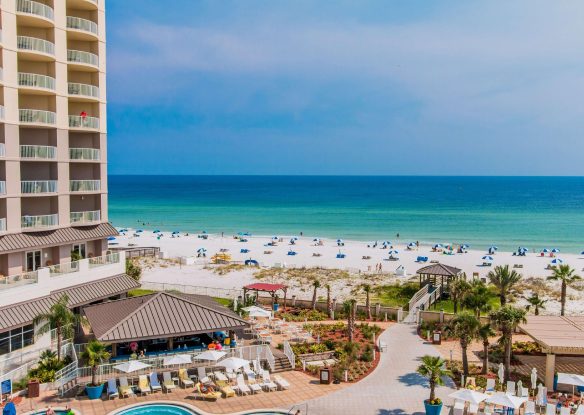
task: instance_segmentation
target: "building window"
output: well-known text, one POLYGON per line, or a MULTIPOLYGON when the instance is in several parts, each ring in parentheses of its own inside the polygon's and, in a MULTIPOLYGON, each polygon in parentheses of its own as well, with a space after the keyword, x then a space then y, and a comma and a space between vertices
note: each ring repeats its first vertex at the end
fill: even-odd
POLYGON ((10 353, 18 350, 30 345, 34 344, 34 329, 33 325, 29 325, 16 329, 0 333, 0 355, 10 353))
POLYGON ((72 252, 76 253, 80 258, 81 259, 85 259, 86 257, 86 244, 82 243, 84 244, 77 244, 73 245, 73 249, 72 252))
POLYGON ((41 251, 39 250, 40 251, 35 251, 27 252, 26 255, 26 263, 27 271, 34 271, 42 266, 41 263, 41 251))

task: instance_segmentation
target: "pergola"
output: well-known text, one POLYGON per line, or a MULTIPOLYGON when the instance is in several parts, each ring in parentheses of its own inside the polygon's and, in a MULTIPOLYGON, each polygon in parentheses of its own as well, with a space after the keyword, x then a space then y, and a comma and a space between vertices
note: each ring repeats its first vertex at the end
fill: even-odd
POLYGON ((531 337, 537 343, 541 346, 542 350, 546 355, 545 385, 550 391, 553 387, 555 368, 555 360, 556 354, 569 355, 584 355, 584 316, 527 316, 527 323, 520 325, 518 328, 531 337))
POLYGON ((243 287, 243 293, 245 298, 248 291, 256 291, 256 301, 257 303, 258 293, 261 292, 267 292, 271 295, 272 299, 272 309, 275 302, 275 297, 278 291, 282 291, 284 301, 283 306, 284 310, 286 308, 287 286, 282 284, 256 283, 254 283, 243 287))
POLYGON ((458 278, 462 273, 461 269, 443 264, 438 263, 432 264, 417 270, 417 273, 419 276, 420 287, 427 284, 432 283, 435 287, 439 276, 440 282, 441 287, 444 287, 445 279, 448 288, 451 281, 458 278))

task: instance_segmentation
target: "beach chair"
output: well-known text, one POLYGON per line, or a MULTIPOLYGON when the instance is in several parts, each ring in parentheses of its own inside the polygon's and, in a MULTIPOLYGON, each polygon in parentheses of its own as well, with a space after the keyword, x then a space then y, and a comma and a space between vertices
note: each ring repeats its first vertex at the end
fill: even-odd
POLYGON ((114 377, 113 379, 109 379, 107 383, 107 391, 108 399, 112 399, 118 397, 119 397, 119 393, 117 389, 116 379, 114 377))
POLYGON ((261 387, 267 391, 276 391, 278 387, 275 383, 271 381, 269 371, 263 369, 262 374, 262 380, 261 387))
POLYGON ((194 383, 188 376, 187 370, 183 368, 184 369, 179 369, 178 376, 179 380, 179 384, 183 386, 185 388, 194 386, 194 383))
POLYGON ((150 383, 150 387, 153 393, 154 392, 162 391, 162 387, 160 383, 158 378, 158 374, 156 372, 152 372, 149 377, 150 383))
POLYGON ((135 394, 133 390, 128 384, 128 382, 127 377, 124 376, 119 378, 119 394, 123 397, 129 397, 135 395, 135 394))
POLYGON ((255 373, 250 367, 249 362, 243 366, 243 371, 247 378, 249 379, 251 374, 254 378, 255 381, 255 373))
POLYGON ((234 370, 230 368, 226 368, 226 376, 230 381, 234 381, 235 380, 237 376, 234 370))
POLYGON ((148 377, 145 375, 140 375, 139 378, 138 385, 137 389, 140 394, 145 395, 152 392, 148 381, 148 377))
POLYGON ((512 395, 516 395, 516 383, 513 381, 507 381, 506 386, 506 393, 512 395))
POLYGON ((545 415, 556 415, 556 406, 557 405, 548 403, 547 405, 546 403, 546 408, 545 415))
POLYGON ((471 403, 467 411, 467 415, 470 414, 477 414, 478 412, 478 404, 473 404, 471 403))
POLYGON ((534 415, 536 414, 536 410, 535 403, 534 401, 528 400, 525 405, 525 410, 524 415, 534 415))
POLYGON ((205 367, 199 367, 197 368, 198 374, 198 378, 199 382, 205 385, 208 385, 213 383, 209 377, 207 375, 205 367))
POLYGON ((172 379, 170 372, 164 372, 163 375, 163 385, 162 385, 165 392, 167 393, 176 389, 176 385, 172 379))
POLYGON ((215 391, 203 392, 201 389, 201 383, 197 383, 195 387, 195 398, 199 397, 203 399, 211 400, 215 401, 219 399, 221 396, 221 392, 215 391))
POLYGON ((236 396, 236 393, 234 389, 229 385, 227 381, 217 381, 217 385, 221 392, 224 396, 225 398, 234 397, 236 396))
POLYGON ((252 372, 247 376, 248 380, 248 385, 252 392, 253 393, 261 392, 262 391, 262 387, 257 381, 256 376, 254 372, 252 372))
POLYGON ((227 376, 223 373, 219 371, 215 371, 213 374, 216 381, 218 381, 227 382, 228 380, 227 376))
POLYGON ((253 360, 253 369, 257 376, 262 374, 262 370, 260 362, 256 359, 257 360, 253 360))
POLYGON ((570 415, 571 413, 571 409, 568 407, 564 407, 563 405, 560 409, 560 415, 570 415))
POLYGON ((275 375, 273 380, 276 385, 277 385, 279 390, 286 390, 290 388, 290 386, 289 382, 280 376, 279 375, 275 375))
POLYGON ((529 398, 529 389, 527 387, 523 387, 519 388, 521 389, 520 391, 518 386, 518 396, 523 397, 529 398))
POLYGON ((577 408, 575 412, 575 415, 584 415, 584 404, 580 404, 577 408))
POLYGON ((486 383, 485 392, 495 392, 496 380, 492 378, 488 378, 486 383))
POLYGON ((237 391, 242 395, 250 394, 251 393, 251 389, 246 385, 244 380, 243 375, 237 375, 236 380, 237 385, 235 388, 236 392, 237 391))

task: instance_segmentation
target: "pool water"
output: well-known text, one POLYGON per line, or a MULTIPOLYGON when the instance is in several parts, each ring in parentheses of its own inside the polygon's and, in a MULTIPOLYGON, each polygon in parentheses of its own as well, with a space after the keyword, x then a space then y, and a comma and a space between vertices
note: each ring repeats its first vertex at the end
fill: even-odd
MULTIPOLYGON (((116 415, 200 415, 196 412, 180 405, 164 404, 146 404, 127 409, 117 413, 116 415)), ((245 415, 281 415, 286 413, 270 412, 261 411, 259 412, 250 412, 245 415)))

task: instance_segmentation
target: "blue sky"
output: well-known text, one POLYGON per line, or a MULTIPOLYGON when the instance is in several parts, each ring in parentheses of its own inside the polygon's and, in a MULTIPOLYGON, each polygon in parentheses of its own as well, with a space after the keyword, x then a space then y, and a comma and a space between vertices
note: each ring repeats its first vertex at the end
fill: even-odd
POLYGON ((584 174, 584 1, 478 0, 280 1, 111 0, 107 1, 109 170, 111 174, 342 174, 501 175, 580 175, 584 174))

